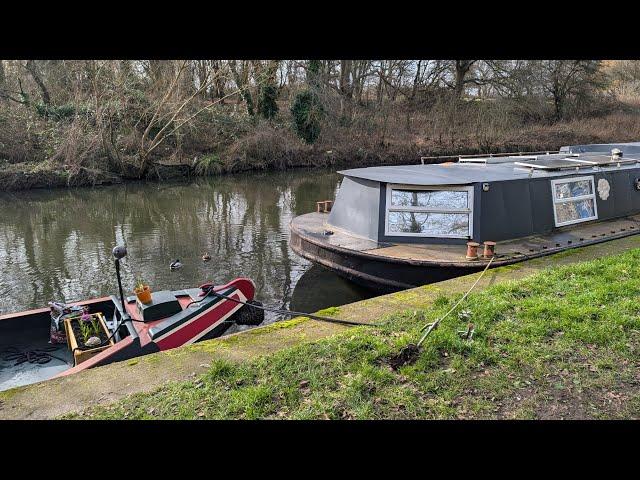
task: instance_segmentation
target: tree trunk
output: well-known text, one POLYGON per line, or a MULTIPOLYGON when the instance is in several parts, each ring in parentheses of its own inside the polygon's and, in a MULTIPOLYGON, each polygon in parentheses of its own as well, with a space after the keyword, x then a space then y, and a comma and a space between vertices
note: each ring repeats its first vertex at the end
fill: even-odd
POLYGON ((352 70, 353 62, 350 60, 342 60, 340 68, 340 83, 339 88, 341 95, 340 110, 340 116, 350 122, 352 118, 353 87, 352 78, 352 70))
MULTIPOLYGON (((205 60, 200 60, 196 62, 197 70, 198 86, 200 87, 207 82, 208 64, 209 61, 205 60)), ((213 95, 213 85, 207 93, 206 89, 201 92, 200 95, 203 99, 213 95)))
POLYGON ((9 100, 2 94, 6 89, 6 78, 4 66, 4 61, 0 59, 0 102, 6 102, 9 100))
MULTIPOLYGON (((180 81, 180 89, 183 95, 184 96, 188 96, 194 93, 194 76, 193 61, 188 61, 187 65, 182 74, 180 81)), ((179 62, 175 62, 174 68, 177 73, 181 67, 179 62)))
POLYGON ((231 60, 229 64, 233 77, 238 89, 241 89, 240 95, 246 105, 247 112, 250 116, 254 116, 254 104, 253 99, 248 87, 248 77, 247 73, 248 66, 243 64, 242 72, 238 70, 236 60, 231 60))
POLYGON ((417 91, 417 89, 420 77, 422 60, 419 60, 417 65, 416 74, 414 78, 414 80, 411 94, 410 99, 414 101, 417 91))
MULTIPOLYGON (((211 65, 212 71, 214 78, 212 92, 212 99, 221 99, 225 96, 224 81, 221 74, 221 61, 213 60, 211 65)), ((225 102, 222 100, 219 102, 223 104, 225 102)))
POLYGON ((385 66, 384 62, 381 62, 380 68, 378 72, 379 80, 378 78, 378 83, 376 89, 376 99, 379 106, 382 104, 383 94, 383 87, 384 83, 383 78, 385 75, 386 66, 385 66))
POLYGON ((464 93, 464 89, 466 77, 472 66, 475 62, 475 60, 455 60, 455 83, 454 90, 456 99, 461 99, 464 93))
POLYGON ((43 103, 48 106, 51 104, 50 95, 38 71, 34 60, 28 60, 25 66, 27 70, 30 74, 40 90, 43 103))
POLYGON ((562 118, 564 102, 563 96, 557 91, 554 91, 553 95, 554 103, 554 118, 557 122, 558 121, 562 118))

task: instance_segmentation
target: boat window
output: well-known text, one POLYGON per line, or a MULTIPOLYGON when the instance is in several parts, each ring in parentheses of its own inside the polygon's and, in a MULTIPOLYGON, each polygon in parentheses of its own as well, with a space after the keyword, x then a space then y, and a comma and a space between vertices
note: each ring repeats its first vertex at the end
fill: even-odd
POLYGON ((473 187, 466 187, 426 188, 409 186, 387 185, 387 205, 385 234, 393 236, 415 236, 465 238, 472 236, 472 217, 473 187))
POLYGON ((593 176, 567 179, 552 180, 551 182, 554 205, 554 216, 556 227, 597 219, 597 208, 593 176))
POLYGON ((391 206, 412 206, 427 207, 450 208, 468 208, 468 192, 464 191, 432 191, 398 190, 393 189, 391 206))

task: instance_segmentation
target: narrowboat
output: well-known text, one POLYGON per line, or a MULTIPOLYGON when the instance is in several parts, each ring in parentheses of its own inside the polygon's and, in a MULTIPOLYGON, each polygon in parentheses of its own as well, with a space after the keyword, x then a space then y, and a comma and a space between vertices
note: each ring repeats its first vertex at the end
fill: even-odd
POLYGON ((565 250, 636 234, 640 227, 640 142, 627 143, 565 146, 558 151, 458 157, 456 161, 420 164, 361 168, 339 171, 343 178, 335 199, 317 202, 317 211, 295 217, 290 224, 292 249, 302 257, 335 271, 342 276, 376 291, 390 292, 456 277, 484 269, 490 259, 492 268, 556 253, 565 250))
POLYGON ((0 391, 57 377, 73 374, 83 370, 221 336, 233 325, 259 325, 265 318, 260 302, 254 301, 255 285, 249 278, 238 278, 224 285, 205 284, 199 287, 172 291, 166 290, 151 293, 143 304, 137 296, 124 297, 119 270, 120 261, 126 254, 126 248, 119 246, 113 250, 120 297, 114 295, 65 304, 51 302, 50 307, 0 316, 0 391), (95 337, 91 346, 82 335, 95 337))

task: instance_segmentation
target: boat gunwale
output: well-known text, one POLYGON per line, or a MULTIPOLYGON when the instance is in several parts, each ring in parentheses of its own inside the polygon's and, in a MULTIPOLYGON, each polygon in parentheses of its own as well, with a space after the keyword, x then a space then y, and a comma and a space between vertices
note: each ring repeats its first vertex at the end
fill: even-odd
MULTIPOLYGON (((9 320, 33 315, 37 315, 50 312, 50 307, 41 307, 43 308, 34 309, 23 311, 4 314, 0 316, 0 321, 5 320, 9 320)), ((111 296, 105 296, 92 299, 76 301, 67 303, 67 305, 73 306, 84 305, 90 305, 98 303, 107 302, 112 302, 111 296)))
MULTIPOLYGON (((436 266, 475 269, 486 264, 489 259, 480 258, 473 261, 458 262, 430 260, 420 260, 386 256, 350 249, 319 240, 301 231, 294 223, 298 218, 308 215, 317 215, 316 211, 293 218, 290 223, 290 230, 302 239, 321 248, 343 254, 362 258, 366 260, 373 260, 396 264, 401 264, 417 266, 436 266)), ((504 266, 569 250, 583 247, 630 236, 640 234, 640 229, 622 231, 616 234, 609 234, 603 237, 599 237, 558 247, 549 248, 533 253, 521 253, 507 259, 494 259, 492 267, 504 266)), ((595 224, 602 224, 603 221, 596 220, 584 223, 580 225, 595 224)), ((634 220, 628 216, 610 220, 613 221, 623 219, 634 220)))

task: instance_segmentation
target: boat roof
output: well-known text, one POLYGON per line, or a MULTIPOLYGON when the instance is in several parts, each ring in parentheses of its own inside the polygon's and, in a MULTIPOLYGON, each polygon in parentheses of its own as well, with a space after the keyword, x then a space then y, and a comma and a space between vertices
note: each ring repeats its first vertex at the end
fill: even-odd
POLYGON ((640 152, 640 142, 624 142, 622 143, 592 144, 579 145, 565 146, 561 147, 560 152, 584 153, 591 152, 609 152, 614 148, 620 149, 625 155, 632 155, 640 152))
MULTIPOLYGON (((611 156, 603 154, 607 149, 597 149, 592 153, 570 154, 516 155, 518 156, 475 158, 471 161, 463 161, 452 163, 368 167, 344 170, 337 172, 345 176, 386 183, 412 185, 465 185, 481 182, 505 181, 530 178, 558 177, 573 174, 591 174, 604 170, 636 168, 640 158, 640 152, 613 160, 611 156), (497 163, 496 158, 501 159, 497 163)), ((640 143, 636 144, 640 150, 640 143)))

